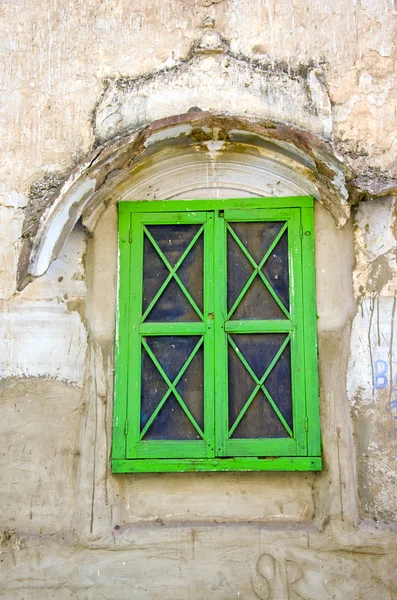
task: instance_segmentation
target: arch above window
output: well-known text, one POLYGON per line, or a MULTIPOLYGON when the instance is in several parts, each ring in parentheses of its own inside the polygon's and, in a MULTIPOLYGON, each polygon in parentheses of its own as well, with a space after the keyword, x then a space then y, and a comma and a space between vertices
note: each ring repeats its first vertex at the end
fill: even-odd
POLYGON ((343 226, 350 214, 348 184, 353 176, 344 163, 334 154, 330 145, 314 134, 283 124, 243 119, 239 117, 220 115, 199 111, 162 119, 96 149, 70 173, 41 209, 27 212, 18 271, 18 290, 23 289, 29 282, 45 273, 79 218, 90 233, 94 233, 96 223, 99 217, 108 206, 121 200, 181 199, 270 196, 312 195, 328 209, 339 226, 343 226))

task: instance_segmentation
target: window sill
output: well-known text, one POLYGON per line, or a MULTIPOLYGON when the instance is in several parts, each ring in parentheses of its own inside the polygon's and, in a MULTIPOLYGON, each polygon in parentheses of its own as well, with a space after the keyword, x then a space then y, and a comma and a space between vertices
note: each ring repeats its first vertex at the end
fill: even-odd
POLYGON ((189 459, 116 459, 112 460, 112 473, 177 472, 191 472, 244 471, 320 471, 322 468, 322 457, 312 456, 310 457, 282 457, 272 458, 268 457, 260 458, 245 457, 231 458, 189 459))

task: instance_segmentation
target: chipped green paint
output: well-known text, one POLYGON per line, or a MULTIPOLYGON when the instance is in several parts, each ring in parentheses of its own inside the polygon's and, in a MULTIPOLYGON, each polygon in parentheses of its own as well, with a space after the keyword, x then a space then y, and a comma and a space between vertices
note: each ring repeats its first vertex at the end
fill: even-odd
POLYGON ((112 470, 116 472, 216 471, 229 470, 321 470, 321 450, 319 426, 313 228, 313 199, 308 197, 290 197, 286 198, 185 201, 160 201, 120 202, 119 207, 119 241, 120 255, 119 302, 112 470), (285 438, 231 438, 259 389, 263 392, 285 430, 285 438), (286 333, 286 338, 263 375, 258 379, 230 336, 239 333, 286 333), (197 433, 197 439, 186 440, 154 439, 145 440, 144 436, 170 395, 174 396, 197 433), (172 382, 144 338, 152 336, 177 335, 199 336, 199 340, 172 382), (193 322, 148 323, 144 321, 171 280, 175 281, 200 320, 193 322), (284 316, 281 320, 232 320, 233 315, 257 274, 284 316), (200 427, 176 387, 196 353, 204 346, 204 428, 200 427), (288 343, 291 351, 293 430, 288 424, 266 387, 266 380, 288 343), (193 223, 201 226, 173 268, 145 225, 172 224, 193 223), (258 264, 229 224, 235 222, 259 222, 284 220, 284 225, 258 264), (233 424, 228 422, 228 346, 236 353, 253 382, 253 390, 233 424), (167 390, 142 429, 140 425, 141 369, 143 347, 166 384, 167 390), (290 305, 288 310, 261 270, 286 229, 288 234, 289 291, 290 305), (202 312, 177 274, 179 268, 202 234, 204 238, 204 304, 202 312), (254 270, 231 308, 227 311, 227 256, 226 237, 228 231, 254 270), (143 238, 145 234, 168 271, 167 277, 142 315, 143 238))

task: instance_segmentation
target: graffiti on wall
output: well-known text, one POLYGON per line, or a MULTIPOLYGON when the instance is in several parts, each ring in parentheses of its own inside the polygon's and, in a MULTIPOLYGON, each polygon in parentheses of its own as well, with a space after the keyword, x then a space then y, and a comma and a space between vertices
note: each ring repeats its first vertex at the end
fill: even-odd
POLYGON ((389 398, 385 406, 386 412, 390 414, 391 417, 389 426, 386 433, 387 436, 392 442, 394 454, 392 458, 397 459, 397 373, 394 378, 388 362, 384 360, 376 360, 374 363, 374 386, 376 390, 387 389, 389 390, 389 398))
POLYGON ((278 560, 269 553, 263 553, 257 560, 255 567, 256 574, 252 581, 252 585, 255 596, 261 600, 271 600, 276 597, 282 597, 290 599, 297 597, 306 600, 306 596, 302 595, 300 583, 304 584, 305 573, 302 567, 295 561, 284 558, 278 560))

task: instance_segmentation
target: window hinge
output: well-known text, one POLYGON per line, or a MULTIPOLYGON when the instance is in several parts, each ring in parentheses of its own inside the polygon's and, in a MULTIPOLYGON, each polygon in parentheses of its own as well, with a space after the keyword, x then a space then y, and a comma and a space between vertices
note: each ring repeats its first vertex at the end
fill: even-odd
POLYGON ((132 231, 130 228, 129 233, 129 242, 131 245, 132 241, 132 231))
POLYGON ((299 227, 300 238, 303 239, 303 228, 301 224, 299 227))
POLYGON ((128 420, 126 420, 125 422, 124 433, 126 437, 128 434, 128 420))
POLYGON ((308 419, 309 418, 305 417, 305 431, 308 432, 308 419))

